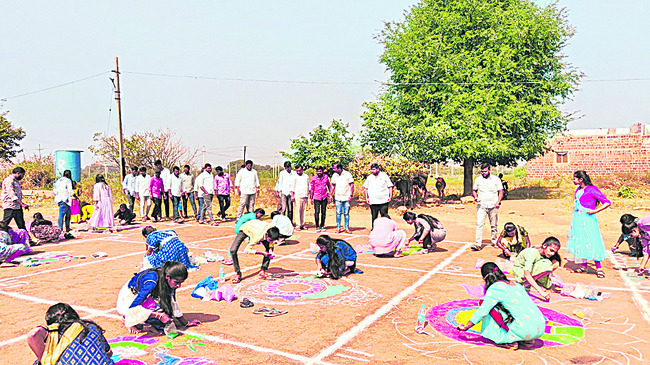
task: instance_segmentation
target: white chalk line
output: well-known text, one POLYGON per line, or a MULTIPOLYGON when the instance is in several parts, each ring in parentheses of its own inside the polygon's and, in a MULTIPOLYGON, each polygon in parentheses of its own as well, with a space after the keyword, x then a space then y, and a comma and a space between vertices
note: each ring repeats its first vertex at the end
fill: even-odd
POLYGON ((371 361, 370 360, 364 359, 357 357, 352 356, 343 354, 335 354, 335 356, 340 357, 346 358, 358 361, 367 362, 371 361))
MULTIPOLYGON (((618 273, 627 287, 632 291, 632 297, 634 301, 640 309, 643 317, 650 324, 650 307, 647 300, 641 295, 640 291, 632 281, 626 274, 623 270, 618 270, 618 273)), ((622 267, 617 257, 610 252, 608 252, 608 257, 616 267, 622 267)))
POLYGON ((466 251, 474 242, 467 243, 446 259, 441 262, 426 274, 424 275, 414 283, 395 296, 387 303, 381 307, 373 314, 366 317, 360 322, 352 328, 343 334, 330 346, 324 349, 318 354, 310 359, 309 364, 314 364, 321 361, 327 356, 331 355, 378 320, 389 312, 393 307, 397 305, 405 298, 425 283, 434 275, 440 271, 455 259, 466 251))
MULTIPOLYGON (((226 339, 211 335, 207 335, 196 332, 190 331, 183 331, 183 333, 191 335, 200 336, 202 339, 217 343, 230 345, 249 349, 258 352, 269 353, 305 363, 311 359, 302 355, 294 354, 274 349, 259 346, 226 339)), ((318 363, 328 365, 331 363, 322 362, 318 363)))
POLYGON ((342 348, 342 350, 343 350, 354 353, 369 357, 374 357, 374 355, 372 354, 357 350, 349 348, 342 348))

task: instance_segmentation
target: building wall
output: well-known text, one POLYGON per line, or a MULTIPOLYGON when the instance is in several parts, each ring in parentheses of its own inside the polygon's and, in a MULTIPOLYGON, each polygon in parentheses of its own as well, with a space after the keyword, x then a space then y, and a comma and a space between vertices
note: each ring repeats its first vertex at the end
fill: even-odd
POLYGON ((629 173, 650 174, 650 135, 644 135, 633 126, 628 134, 584 135, 574 135, 566 134, 554 138, 551 143, 551 150, 544 155, 532 160, 527 163, 527 177, 533 179, 551 178, 560 175, 568 175, 577 170, 585 170, 592 176, 606 175, 614 173, 629 173), (566 152, 567 162, 557 162, 557 154, 566 152))

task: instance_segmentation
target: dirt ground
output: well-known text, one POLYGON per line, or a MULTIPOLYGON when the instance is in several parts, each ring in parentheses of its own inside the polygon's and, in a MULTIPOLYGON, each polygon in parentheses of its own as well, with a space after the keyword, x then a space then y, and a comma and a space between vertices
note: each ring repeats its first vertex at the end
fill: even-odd
MULTIPOLYGON (((190 296, 195 284, 209 275, 218 275, 220 263, 202 263, 200 271, 192 272, 177 294, 179 304, 188 319, 199 318, 203 323, 173 340, 154 334, 138 337, 129 335, 114 307, 119 288, 139 269, 143 257, 144 241, 138 229, 113 233, 83 233, 78 239, 36 247, 35 254, 66 252, 70 257, 33 267, 0 267, 0 305, 2 309, 0 333, 0 364, 31 364, 34 358, 25 341, 25 334, 36 325, 43 324, 46 308, 59 301, 72 304, 81 315, 96 322, 106 330, 105 337, 111 341, 119 364, 294 364, 357 364, 366 363, 411 364, 441 363, 450 364, 565 364, 641 364, 650 356, 650 279, 627 276, 626 268, 637 266, 637 261, 626 255, 626 246, 603 263, 607 278, 599 279, 593 274, 574 274, 565 266, 557 271, 565 282, 592 285, 611 295, 607 300, 595 301, 553 295, 550 303, 538 302, 554 328, 574 328, 555 346, 541 346, 528 350, 511 351, 478 341, 470 335, 460 338, 458 333, 449 329, 454 318, 463 318, 463 309, 478 299, 476 289, 483 282, 475 266, 478 259, 500 261, 499 250, 489 247, 477 253, 469 250, 474 239, 476 215, 474 205, 448 204, 417 209, 438 217, 445 225, 449 234, 436 253, 395 258, 377 258, 368 253, 359 253, 358 266, 363 272, 337 281, 313 278, 314 256, 308 247, 319 235, 314 231, 312 211, 308 212, 308 230, 295 232, 299 237, 276 248, 277 257, 271 262, 271 272, 285 275, 280 281, 262 281, 257 275, 261 261, 259 256, 239 254, 245 279, 234 287, 239 299, 232 302, 201 301, 190 296), (424 335, 414 331, 418 309, 422 304, 442 310, 443 315, 435 317, 431 311, 424 335), (284 310, 289 314, 270 318, 253 314, 253 310, 264 305, 284 310), (244 296, 255 302, 255 308, 243 309, 239 305, 244 296), (107 257, 93 258, 92 253, 104 251, 107 257), (578 313, 593 313, 590 318, 578 318, 578 313)), ((522 225, 530 232, 533 243, 538 246, 545 237, 553 234, 565 243, 572 211, 572 202, 568 199, 510 200, 504 202, 499 214, 500 229, 508 220, 522 225)), ((217 227, 199 226, 192 221, 186 224, 158 223, 157 228, 174 228, 196 258, 208 251, 225 256, 234 236, 232 220, 217 227)), ((367 243, 371 215, 366 208, 353 208, 351 219, 352 234, 335 234, 335 210, 330 205, 327 220, 327 234, 345 239, 354 246, 367 243)), ((614 244, 620 233, 618 218, 624 211, 615 207, 599 214, 600 227, 608 248, 614 244)), ((392 208, 390 214, 410 236, 412 230, 392 208)), ((226 266, 227 284, 232 277, 232 266, 226 266)), ((641 210, 632 212, 642 217, 649 212, 641 210)), ((487 242, 490 226, 486 224, 484 237, 487 242)))

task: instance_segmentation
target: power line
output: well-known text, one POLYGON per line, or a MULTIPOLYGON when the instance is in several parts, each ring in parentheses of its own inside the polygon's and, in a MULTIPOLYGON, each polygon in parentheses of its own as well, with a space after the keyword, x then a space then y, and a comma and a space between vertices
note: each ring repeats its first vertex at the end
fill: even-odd
POLYGON ((100 73, 72 81, 49 87, 29 92, 12 96, 10 97, 2 98, 2 100, 6 100, 20 97, 34 94, 54 89, 70 85, 90 79, 109 73, 111 71, 105 71, 100 73))

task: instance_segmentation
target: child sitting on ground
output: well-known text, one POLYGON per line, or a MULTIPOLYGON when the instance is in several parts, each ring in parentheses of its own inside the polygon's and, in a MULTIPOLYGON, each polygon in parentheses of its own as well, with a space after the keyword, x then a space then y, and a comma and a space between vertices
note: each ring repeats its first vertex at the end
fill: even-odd
POLYGON ((426 214, 416 214, 412 212, 405 212, 403 218, 409 225, 414 225, 415 229, 414 234, 408 239, 408 243, 417 240, 420 245, 429 252, 434 252, 437 247, 437 243, 443 241, 446 236, 446 231, 443 224, 438 219, 426 214))
POLYGON ((531 246, 530 239, 528 234, 524 227, 515 224, 511 222, 507 222, 504 226, 503 230, 500 234, 496 243, 497 247, 501 249, 504 257, 508 259, 513 256, 515 257, 523 250, 531 246))
POLYGON ((319 276, 328 276, 337 281, 339 278, 355 271, 357 254, 350 244, 343 240, 335 240, 327 235, 320 235, 316 242, 320 250, 316 258, 316 263, 320 271, 319 276))
POLYGON ((8 232, 9 228, 7 224, 3 222, 0 222, 0 263, 10 262, 22 255, 30 253, 32 250, 27 242, 13 243, 12 239, 8 232))
POLYGON ((74 236, 67 232, 63 232, 62 230, 57 227, 53 225, 51 221, 44 219, 43 215, 39 211, 33 215, 34 220, 30 223, 30 231, 33 236, 38 240, 37 243, 38 245, 49 242, 59 242, 63 235, 63 238, 68 239, 74 238, 74 236))
POLYGON ((635 238, 639 238, 641 242, 643 257, 637 271, 638 274, 643 274, 650 258, 650 215, 640 219, 630 214, 625 214, 619 219, 622 225, 621 229, 623 234, 635 238))
POLYGON ((49 307, 45 315, 47 327, 39 326, 30 331, 27 336, 27 342, 31 350, 38 358, 34 364, 44 365, 67 364, 87 364, 108 365, 113 364, 111 357, 113 351, 103 335, 104 330, 94 322, 87 320, 82 320, 77 313, 68 303, 58 303, 49 307))
POLYGON ((114 214, 114 218, 118 218, 120 226, 121 225, 128 225, 132 223, 132 222, 136 217, 136 215, 132 212, 128 208, 126 204, 122 203, 119 207, 116 213, 114 214))
POLYGON ((516 281, 524 285, 534 288, 542 297, 546 301, 550 300, 550 294, 546 293, 542 288, 549 289, 553 286, 550 276, 560 263, 556 261, 560 256, 555 256, 560 248, 560 243, 558 239, 554 237, 547 237, 540 247, 530 247, 521 251, 513 263, 513 271, 516 281))

